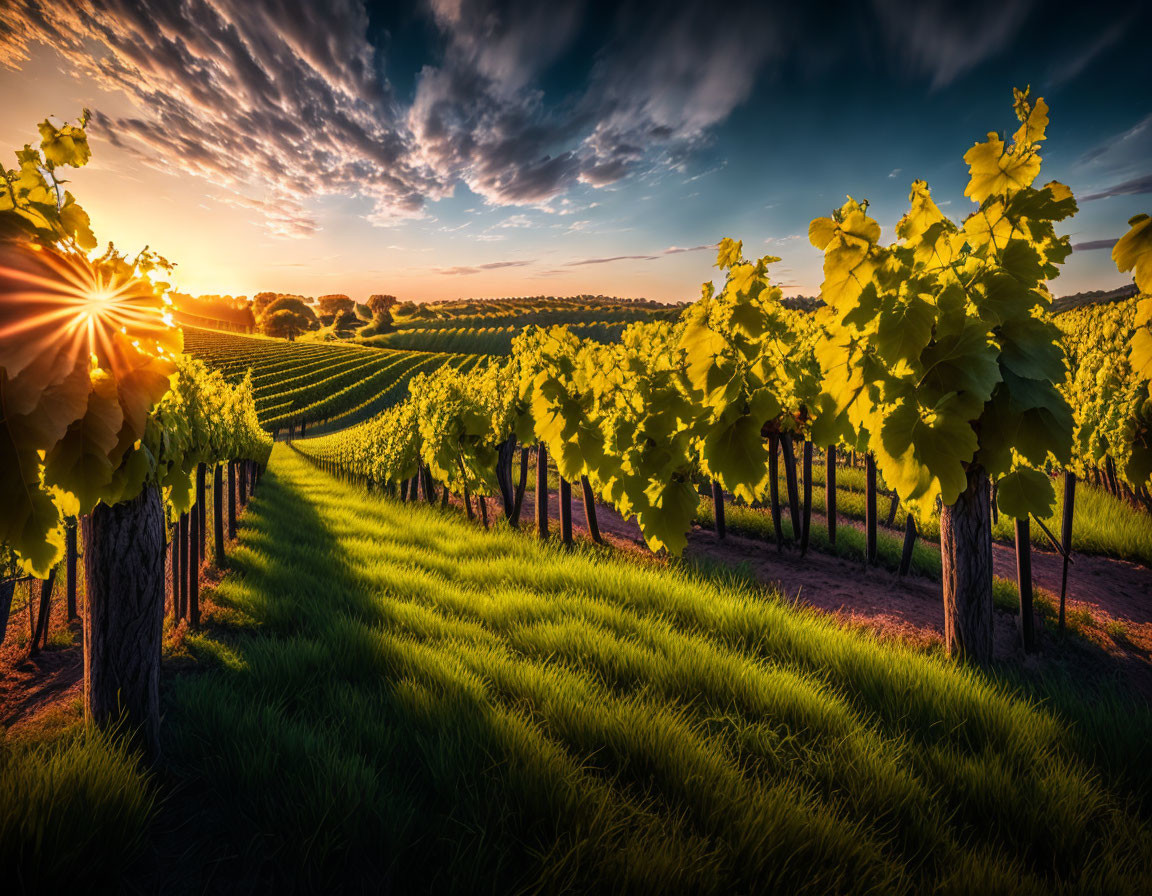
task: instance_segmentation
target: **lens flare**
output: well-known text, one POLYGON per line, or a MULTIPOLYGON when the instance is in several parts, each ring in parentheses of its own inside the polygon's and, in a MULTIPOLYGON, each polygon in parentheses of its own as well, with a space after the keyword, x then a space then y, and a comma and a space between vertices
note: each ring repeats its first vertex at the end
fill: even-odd
POLYGON ((133 276, 130 269, 120 262, 104 265, 77 255, 66 255, 49 250, 29 251, 30 247, 13 244, 0 247, 0 363, 12 378, 43 352, 90 355, 95 365, 117 376, 133 368, 140 353, 155 356, 171 355, 180 350, 180 335, 173 325, 169 308, 149 280, 133 276))

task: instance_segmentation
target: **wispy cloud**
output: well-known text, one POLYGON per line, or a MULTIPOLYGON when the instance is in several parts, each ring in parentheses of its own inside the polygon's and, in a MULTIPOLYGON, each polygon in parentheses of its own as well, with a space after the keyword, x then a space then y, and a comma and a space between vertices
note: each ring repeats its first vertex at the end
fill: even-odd
POLYGON ((897 177, 901 173, 902 169, 900 168, 895 168, 888 174, 888 178, 893 179, 897 177))
POLYGON ((670 255, 691 252, 701 251, 715 248, 715 244, 710 244, 691 247, 670 247, 664 250, 661 254, 666 255, 670 255))
POLYGON ((1132 22, 1132 16, 1128 15, 1112 22, 1078 53, 1070 55, 1062 54, 1053 65, 1049 77, 1050 89, 1056 89, 1074 80, 1094 61, 1102 54, 1120 41, 1132 22))
POLYGON ((1152 193, 1152 173, 1127 180, 1097 192, 1080 197, 1082 201, 1089 201, 1124 195, 1136 195, 1152 193))
POLYGON ((1123 132, 1108 137, 1100 141, 1082 154, 1077 163, 1081 165, 1090 165, 1094 164, 1114 167, 1118 164, 1124 164, 1131 160, 1133 156, 1147 159, 1149 138, 1152 134, 1152 113, 1142 118, 1123 132))
POLYGON ((705 250, 714 248, 714 245, 703 245, 687 248, 673 246, 654 254, 643 254, 623 255, 581 259, 565 263, 566 267, 604 264, 628 260, 655 260, 665 256, 705 250))
POLYGON ((517 214, 503 220, 496 226, 500 228, 529 228, 534 226, 534 223, 528 215, 522 214, 517 214))
POLYGON ((659 255, 620 255, 617 256, 583 259, 572 261, 565 264, 570 267, 577 266, 605 264, 625 260, 653 260, 660 257, 659 255))
POLYGON ((506 261, 494 262, 473 266, 457 266, 439 269, 439 273, 446 275, 470 275, 488 271, 510 268, 516 268, 529 266, 536 263, 532 260, 517 260, 515 261, 506 261))
POLYGON ((1118 242, 1118 238, 1109 238, 1082 242, 1073 244, 1071 248, 1075 251, 1087 251, 1105 249, 1111 249, 1118 242))
POLYGON ((961 4, 949 0, 873 0, 872 5, 878 16, 885 39, 895 57, 914 73, 928 76, 932 88, 945 87, 966 72, 1004 49, 1023 26, 1033 8, 1033 0, 969 0, 961 4))

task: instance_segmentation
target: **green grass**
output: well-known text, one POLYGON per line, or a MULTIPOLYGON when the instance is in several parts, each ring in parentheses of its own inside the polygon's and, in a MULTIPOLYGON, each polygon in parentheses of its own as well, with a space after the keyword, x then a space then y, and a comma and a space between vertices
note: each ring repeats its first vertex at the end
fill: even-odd
MULTIPOLYGON (((866 559, 866 536, 864 532, 843 522, 837 526, 835 544, 830 541, 826 521, 813 518, 809 530, 809 549, 864 563, 866 559)), ((729 503, 725 505, 725 520, 727 530, 735 534, 774 542, 775 534, 771 513, 767 510, 729 503)), ((910 567, 911 574, 939 579, 941 575, 941 562, 938 548, 917 538, 910 567)), ((892 571, 898 571, 903 547, 903 533, 898 535, 882 527, 877 528, 877 564, 892 571)), ((713 504, 710 498, 702 497, 696 515, 697 523, 706 528, 714 528, 715 524, 713 504)), ((790 512, 785 501, 781 516, 781 526, 785 541, 798 543, 798 536, 794 538, 790 512)))
POLYGON ((1139 765, 1146 743, 1113 735, 1143 718, 1130 708, 1099 715, 1070 697, 1047 708, 1023 697, 1023 687, 846 629, 785 603, 737 576, 628 560, 591 547, 570 552, 500 526, 489 532, 451 512, 391 501, 331 478, 280 444, 245 517, 232 571, 212 597, 223 609, 214 626, 184 643, 200 673, 166 677, 163 780, 177 785, 167 812, 183 819, 180 848, 166 869, 179 890, 202 892, 214 878, 303 891, 508 892, 1132 892, 1152 886, 1152 841, 1139 765), (194 793, 194 812, 179 804, 194 793))
POLYGON ((6 892, 68 892, 79 882, 91 893, 113 885, 124 866, 138 856, 154 806, 152 787, 136 761, 115 737, 77 725, 43 743, 10 739, 0 734, 0 881, 6 892))
MULTIPOLYGON (((1152 516, 1124 501, 1089 483, 1081 481, 1076 486, 1072 541, 1074 551, 1115 557, 1152 566, 1152 516)), ((862 468, 839 467, 837 471, 837 514, 862 521, 865 515, 865 475, 862 468)), ((823 511, 825 499, 825 469, 822 459, 813 459, 813 508, 823 511)), ((1060 479, 1053 481, 1056 500, 1052 515, 1043 520, 1053 534, 1059 539, 1063 509, 1063 487, 1060 479)), ((1006 542, 1014 541, 1014 527, 1011 519, 1001 516, 993 529, 993 538, 1006 542)), ((1038 525, 1031 526, 1031 542, 1044 550, 1054 550, 1051 543, 1038 525)), ((921 528, 924 538, 939 540, 939 519, 934 517, 921 528)), ((876 503, 881 524, 888 518, 890 499, 882 494, 876 503)), ((785 496, 784 476, 780 475, 781 496, 785 496)), ((897 512, 897 525, 902 525, 904 514, 897 512)))
MULTIPOLYGON (((1152 516, 1088 483, 1077 483, 1073 533, 1073 550, 1079 553, 1104 555, 1152 566, 1152 516)), ((862 468, 838 467, 836 480, 837 516, 842 523, 851 520, 862 523, 865 518, 865 475, 862 468)), ((892 498, 881 493, 877 500, 879 561, 891 570, 898 567, 906 513, 898 509, 893 530, 885 527, 892 498)), ((734 533, 774 541, 772 520, 767 508, 751 508, 726 503, 726 521, 734 533)), ((837 541, 846 540, 832 551, 824 524, 814 522, 810 534, 812 548, 850 559, 863 559, 863 537, 844 524, 838 526, 837 541)), ((823 515, 826 498, 826 473, 822 459, 816 458, 813 465, 812 512, 823 515)), ((918 540, 912 567, 913 573, 940 577, 940 561, 918 540)), ((1052 516, 1042 520, 1059 539, 1063 504, 1063 491, 1061 481, 1055 479, 1056 502, 1052 516)), ((1012 520, 1002 516, 993 527, 993 538, 1010 544, 1015 540, 1012 520)), ((779 475, 779 492, 782 503, 782 521, 787 539, 792 537, 785 476, 779 475)), ((939 544, 939 520, 935 515, 919 528, 921 539, 939 544)), ((1037 524, 1030 530, 1032 545, 1043 550, 1054 550, 1050 541, 1037 524)), ((710 499, 702 498, 697 521, 710 529, 714 525, 710 499)), ((558 485, 558 474, 551 468, 548 481, 554 489, 558 485)), ((802 478, 798 486, 802 497, 802 478)))

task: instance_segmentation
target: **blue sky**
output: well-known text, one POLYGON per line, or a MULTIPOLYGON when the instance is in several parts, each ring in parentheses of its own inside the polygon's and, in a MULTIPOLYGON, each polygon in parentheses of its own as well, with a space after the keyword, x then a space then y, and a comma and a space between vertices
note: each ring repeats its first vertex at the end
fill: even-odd
POLYGON ((73 179, 102 236, 126 245, 149 243, 179 261, 178 285, 195 292, 391 292, 407 298, 593 293, 689 300, 711 274, 712 246, 724 235, 743 239, 747 253, 780 255, 776 273, 789 293, 815 294, 820 282, 820 255, 806 243, 807 223, 852 196, 868 199, 890 238, 914 178, 926 179, 945 211, 960 220, 970 212, 962 154, 990 130, 1012 130, 1011 87, 1029 85, 1053 108, 1042 178, 1064 180, 1082 202, 1067 230, 1078 247, 1052 291, 1059 294, 1123 284, 1106 251, 1131 215, 1152 207, 1152 89, 1144 49, 1152 17, 1141 3, 1054 4, 1025 0, 957 3, 872 0, 852 4, 552 3, 451 0, 366 5, 363 1, 219 0, 55 4, 18 0, 0 9, 0 89, 7 100, 0 138, 14 148, 35 137, 35 121, 92 107, 95 162, 73 179))

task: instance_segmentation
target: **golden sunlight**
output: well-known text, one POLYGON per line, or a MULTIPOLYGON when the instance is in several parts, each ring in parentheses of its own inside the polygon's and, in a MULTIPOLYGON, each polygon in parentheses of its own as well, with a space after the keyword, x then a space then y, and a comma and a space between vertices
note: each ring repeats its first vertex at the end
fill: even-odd
POLYGON ((134 366, 133 358, 139 350, 162 356, 179 350, 180 332, 173 327, 168 305, 157 294, 151 281, 126 274, 123 265, 94 262, 79 255, 69 255, 17 245, 0 248, 0 341, 5 347, 10 375, 21 370, 40 353, 53 350, 73 355, 83 352, 92 358, 93 365, 118 375, 134 366))

